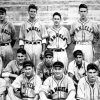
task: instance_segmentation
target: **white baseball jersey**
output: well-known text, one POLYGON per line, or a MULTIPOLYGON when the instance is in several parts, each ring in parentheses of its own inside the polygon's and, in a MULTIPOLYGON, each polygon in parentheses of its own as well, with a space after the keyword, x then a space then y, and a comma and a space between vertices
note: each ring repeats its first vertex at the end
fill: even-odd
POLYGON ((25 22, 21 27, 19 36, 20 42, 19 40, 19 45, 24 45, 24 49, 26 50, 33 62, 36 67, 37 65, 41 60, 40 59, 40 55, 42 51, 42 43, 46 43, 47 32, 45 27, 41 24, 42 23, 37 20, 36 21, 32 23, 31 23, 29 20, 25 22))
MULTIPOLYGON (((63 75, 63 78, 61 80, 57 80, 53 77, 55 76, 48 77, 44 82, 43 85, 44 87, 42 91, 43 91, 48 94, 50 91, 52 98, 52 100, 65 100, 69 97, 67 96, 70 96, 71 91, 75 91, 75 89, 72 79, 66 75, 63 75)), ((74 94, 73 97, 70 97, 74 99, 74 94)))
POLYGON ((94 50, 92 44, 93 39, 94 41, 94 36, 98 36, 99 31, 97 25, 93 22, 90 20, 85 21, 87 22, 82 22, 79 20, 75 22, 74 22, 71 27, 70 32, 70 34, 74 34, 74 39, 76 42, 75 48, 74 51, 77 50, 82 50, 82 51, 84 55, 85 60, 88 62, 92 62, 93 60, 93 54, 94 50), (88 54, 87 52, 88 50, 88 54))
POLYGON ((96 81, 93 87, 91 86, 87 79, 87 75, 86 77, 81 78, 78 84, 77 97, 78 98, 80 99, 78 100, 100 100, 100 77, 97 77, 96 81))
POLYGON ((82 65, 80 69, 77 67, 76 62, 75 60, 74 60, 70 62, 68 68, 68 73, 70 73, 74 75, 75 75, 76 79, 79 80, 81 80, 79 79, 86 75, 86 72, 88 63, 87 62, 83 60, 82 63, 82 65))
POLYGON ((63 62, 64 65, 66 70, 67 70, 68 60, 66 49, 67 48, 67 44, 70 44, 71 41, 70 36, 68 29, 62 26, 60 28, 56 29, 53 27, 49 28, 47 31, 49 38, 49 46, 48 44, 47 48, 54 49, 65 49, 63 50, 62 50, 59 52, 60 51, 56 52, 58 51, 54 51, 53 50, 54 54, 53 60, 54 62, 59 60, 59 61, 63 62))
POLYGON ((39 94, 39 90, 42 83, 42 82, 39 76, 36 75, 34 76, 29 80, 26 78, 24 74, 22 74, 16 78, 12 84, 12 87, 16 89, 19 88, 21 88, 21 92, 22 96, 23 99, 27 98, 27 100, 33 100, 33 99, 37 93, 38 94, 39 94))

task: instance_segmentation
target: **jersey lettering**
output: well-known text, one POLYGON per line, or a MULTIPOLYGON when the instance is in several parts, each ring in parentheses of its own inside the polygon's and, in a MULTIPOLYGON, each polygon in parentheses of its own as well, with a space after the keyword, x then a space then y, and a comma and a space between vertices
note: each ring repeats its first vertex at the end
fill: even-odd
POLYGON ((3 30, 2 28, 1 33, 6 33, 4 34, 10 35, 10 32, 8 30, 4 29, 3 30))
POLYGON ((36 32, 40 32, 40 29, 36 27, 32 26, 33 27, 28 27, 30 28, 26 29, 28 34, 29 31, 35 30, 36 32))
POLYGON ((34 89, 34 84, 30 83, 23 83, 22 86, 24 88, 29 88, 34 89))
POLYGON ((91 33, 93 33, 93 29, 88 26, 80 26, 74 30, 78 33, 80 31, 85 30, 91 33))

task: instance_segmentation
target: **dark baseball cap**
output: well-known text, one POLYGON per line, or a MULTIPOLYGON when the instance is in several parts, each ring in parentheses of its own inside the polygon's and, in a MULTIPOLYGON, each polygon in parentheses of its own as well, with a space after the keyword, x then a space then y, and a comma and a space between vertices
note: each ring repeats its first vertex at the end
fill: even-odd
POLYGON ((33 61, 28 60, 30 61, 24 61, 23 64, 23 68, 26 68, 28 66, 34 67, 33 63, 31 62, 33 61))
POLYGON ((6 9, 2 7, 0 7, 0 12, 5 13, 6 13, 6 9))
POLYGON ((56 67, 64 68, 64 64, 62 62, 58 61, 56 62, 54 62, 53 65, 54 69, 56 67))
POLYGON ((53 52, 49 49, 48 49, 44 52, 44 56, 47 57, 49 55, 53 57, 53 52))

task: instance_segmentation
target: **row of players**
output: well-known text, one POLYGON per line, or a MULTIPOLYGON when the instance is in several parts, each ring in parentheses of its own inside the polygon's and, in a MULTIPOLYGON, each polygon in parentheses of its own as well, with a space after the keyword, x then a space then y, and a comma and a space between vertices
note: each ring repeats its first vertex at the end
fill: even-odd
POLYGON ((83 60, 83 54, 81 50, 75 50, 73 54, 74 60, 70 62, 68 66, 68 70, 67 74, 65 74, 64 65, 61 61, 53 62, 53 52, 50 50, 49 49, 45 51, 44 56, 44 58, 42 62, 37 65, 39 66, 35 67, 32 62, 32 61, 27 60, 26 57, 26 52, 24 49, 20 48, 17 50, 17 55, 16 59, 9 62, 7 66, 3 71, 2 73, 2 77, 0 80, 0 89, 1 87, 0 96, 3 99, 0 99, 1 100, 26 100, 76 100, 74 99, 81 100, 99 100, 100 96, 100 77, 98 77, 99 71, 97 64, 97 61, 93 63, 88 64, 87 62, 83 60), (5 96, 4 93, 7 92, 7 93, 5 96))

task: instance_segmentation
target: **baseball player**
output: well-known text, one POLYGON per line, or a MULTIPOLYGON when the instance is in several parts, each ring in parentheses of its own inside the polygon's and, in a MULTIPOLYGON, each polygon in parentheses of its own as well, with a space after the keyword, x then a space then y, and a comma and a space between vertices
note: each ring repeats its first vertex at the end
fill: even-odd
POLYGON ((44 53, 44 57, 42 62, 39 63, 36 68, 38 68, 36 70, 36 74, 40 76, 43 82, 45 79, 48 79, 46 78, 52 75, 52 71, 53 57, 53 52, 51 50, 47 49, 44 53))
POLYGON ((8 94, 11 99, 12 100, 16 100, 16 98, 14 94, 14 91, 20 90, 20 93, 21 97, 20 95, 21 100, 39 100, 39 90, 42 83, 42 82, 39 76, 37 75, 35 75, 35 71, 34 67, 35 67, 31 61, 25 61, 23 64, 23 65, 25 72, 26 73, 22 74, 16 78, 9 89, 9 90, 8 94))
POLYGON ((79 9, 80 19, 74 22, 71 26, 70 32, 72 36, 73 35, 74 36, 74 40, 76 43, 74 50, 74 51, 77 50, 82 50, 82 51, 84 55, 84 59, 88 62, 91 63, 89 62, 93 62, 93 58, 94 50, 92 43, 97 42, 97 41, 99 38, 99 33, 97 25, 92 21, 91 20, 87 18, 88 10, 88 9, 87 5, 83 4, 80 4, 79 9), (88 54, 87 52, 88 50, 88 54))
POLYGON ((78 84, 77 99, 80 100, 100 100, 100 77, 97 76, 98 72, 98 68, 95 64, 91 63, 89 65, 88 63, 87 70, 87 76, 84 77, 80 79, 79 83, 78 84))
POLYGON ((83 60, 83 54, 81 50, 76 50, 75 52, 74 50, 73 57, 74 55, 74 60, 69 63, 68 68, 68 72, 69 76, 73 79, 75 85, 77 88, 77 85, 80 79, 81 78, 86 75, 86 72, 88 63, 87 62, 83 60))
POLYGON ((58 61, 54 63, 53 66, 53 73, 55 74, 49 77, 44 81, 43 86, 41 89, 40 94, 40 100, 74 100, 75 98, 75 89, 74 84, 71 78, 64 74, 64 64, 62 62, 58 61))
POLYGON ((19 48, 17 51, 16 59, 13 60, 9 62, 5 68, 2 73, 2 78, 3 76, 8 83, 8 85, 12 83, 18 75, 19 75, 24 72, 23 69, 23 63, 26 59, 26 52, 23 48, 19 48))
POLYGON ((30 4, 28 8, 29 19, 21 26, 19 37, 20 41, 19 42, 20 47, 24 48, 29 55, 33 62, 36 67, 37 65, 41 60, 40 61, 40 56, 42 52, 43 51, 45 50, 46 40, 47 34, 46 29, 38 19, 36 19, 37 10, 38 10, 37 6, 33 5, 35 4, 30 4))
POLYGON ((2 7, 0 7, 0 55, 1 55, 3 59, 4 67, 5 67, 7 63, 13 59, 13 51, 12 47, 14 46, 16 40, 15 33, 16 33, 15 30, 14 26, 9 22, 6 20, 6 9, 2 7))
POLYGON ((64 66, 65 70, 67 70, 68 60, 67 54, 66 50, 68 45, 69 45, 71 41, 70 36, 68 29, 62 26, 61 27, 60 21, 61 23, 61 14, 57 12, 56 11, 53 15, 53 20, 52 18, 54 25, 52 27, 48 28, 47 32, 48 34, 49 39, 49 43, 47 47, 47 48, 51 49, 54 53, 54 59, 53 60, 54 62, 58 60, 62 62, 63 62, 65 67, 64 66))

